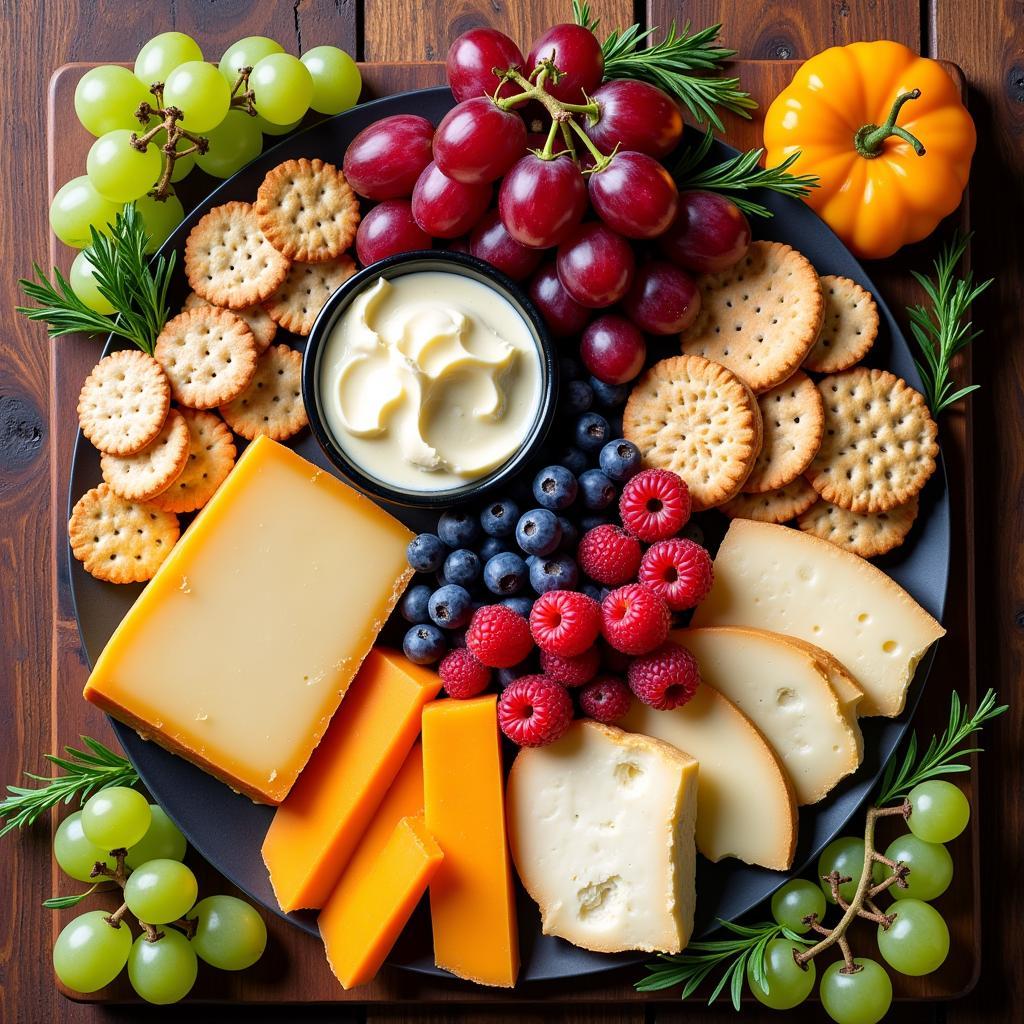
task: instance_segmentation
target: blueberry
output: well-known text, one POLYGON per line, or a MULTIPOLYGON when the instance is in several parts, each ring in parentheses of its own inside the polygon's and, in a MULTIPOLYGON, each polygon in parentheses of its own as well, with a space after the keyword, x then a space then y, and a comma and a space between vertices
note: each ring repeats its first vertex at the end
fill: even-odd
POLYGON ((410 542, 407 548, 407 559, 410 566, 418 572, 433 572, 440 568, 446 556, 446 551, 444 545, 437 535, 429 533, 421 533, 410 542))
POLYGON ((615 501, 617 494, 615 486, 605 473, 598 469, 589 469, 582 474, 579 479, 579 485, 584 504, 588 509, 598 511, 606 508, 615 501))
POLYGON ((532 599, 528 597, 515 596, 503 599, 501 603, 523 617, 528 619, 533 605, 532 599))
POLYGON ((485 564, 483 572, 484 583, 488 590, 499 596, 516 594, 525 587, 528 577, 528 571, 524 560, 517 554, 507 552, 496 555, 485 564))
POLYGON ((566 553, 575 554, 578 545, 579 533, 578 529, 570 520, 563 516, 558 516, 557 519, 562 532, 562 538, 558 550, 566 553))
POLYGON ((578 490, 577 480, 573 473, 561 465, 551 465, 540 471, 535 478, 533 484, 533 495, 537 502, 545 508, 558 510, 566 508, 575 500, 578 490))
POLYGON ((554 513, 546 509, 534 509, 521 517, 517 526, 516 538, 521 550, 530 555, 548 555, 556 549, 561 540, 561 531, 557 518, 554 513))
POLYGON ((580 521, 580 529, 585 533, 599 526, 612 522, 612 518, 604 514, 592 514, 594 515, 584 516, 580 521))
MULTIPOLYGON (((481 561, 485 563, 498 554, 512 550, 512 543, 508 538, 489 536, 484 538, 478 550, 481 561)), ((515 524, 513 524, 513 532, 514 534, 515 524)))
POLYGON ((609 408, 619 407, 625 404, 630 392, 630 385, 616 385, 608 384, 599 380, 591 375, 588 382, 594 397, 599 405, 609 408))
POLYGON ((489 503, 480 514, 480 520, 484 533, 491 537, 501 538, 508 537, 514 534, 516 524, 520 515, 519 509, 515 502, 509 499, 502 499, 489 503))
POLYGON ((606 592, 602 587, 588 580, 580 586, 580 591, 587 596, 599 603, 603 600, 603 597, 606 592))
POLYGON ((586 454, 578 448, 574 446, 569 446, 562 451, 555 460, 559 465, 563 466, 577 477, 588 467, 589 461, 586 454))
POLYGON ((476 553, 467 549, 459 549, 451 553, 445 561, 443 570, 446 583, 458 585, 467 588, 471 587, 479 580, 481 571, 481 560, 476 553))
POLYGON ((411 627, 406 634, 403 643, 403 651, 410 661, 422 665, 431 664, 439 661, 446 651, 446 642, 443 634, 436 626, 429 624, 419 624, 411 627))
POLYGON ((633 443, 623 438, 619 438, 608 442, 601 450, 599 457, 599 464, 601 469, 610 480, 622 483, 629 480, 640 471, 642 458, 640 451, 633 443))
POLYGON ((568 382, 564 389, 563 396, 563 410, 568 413, 578 415, 587 411, 591 408, 594 400, 594 392, 591 386, 583 381, 574 380, 568 382))
POLYGON ((455 549, 469 547, 480 537, 480 526, 477 518, 467 513, 451 511, 443 513, 438 522, 437 533, 441 540, 449 547, 455 549))
POLYGON ((471 598, 467 590, 460 585, 448 584, 434 591, 429 598, 428 609, 430 618, 436 625, 449 629, 456 629, 467 624, 473 611, 471 598))
POLYGON ((409 588, 403 596, 400 606, 400 613, 409 623, 418 624, 429 622, 428 602, 431 595, 431 588, 424 584, 418 584, 409 588))
POLYGON ((547 558, 540 558, 530 567, 530 583, 537 594, 542 594, 550 590, 556 590, 575 589, 579 575, 575 560, 565 555, 558 555, 547 558))
POLYGON ((575 429, 575 444, 586 453, 592 454, 597 452, 611 438, 611 430, 607 419, 597 413, 587 412, 578 418, 575 429))
POLYGON ((581 363, 575 359, 568 357, 563 357, 559 359, 560 376, 563 384, 576 380, 581 380, 585 374, 581 363))

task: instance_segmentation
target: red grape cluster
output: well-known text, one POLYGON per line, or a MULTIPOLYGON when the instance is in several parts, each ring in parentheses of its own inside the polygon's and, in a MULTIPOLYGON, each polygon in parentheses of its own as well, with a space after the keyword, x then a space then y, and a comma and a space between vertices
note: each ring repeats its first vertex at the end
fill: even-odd
POLYGON ((646 358, 646 335, 671 335, 687 329, 699 312, 700 296, 691 274, 723 270, 743 258, 751 237, 746 217, 730 200, 711 192, 680 190, 661 161, 678 146, 684 129, 680 108, 668 94, 645 82, 617 78, 603 83, 604 63, 600 44, 589 28, 561 23, 541 35, 525 59, 515 42, 496 29, 476 28, 456 38, 447 54, 447 77, 457 104, 435 129, 425 118, 405 114, 386 118, 360 132, 346 151, 343 169, 352 187, 365 198, 379 201, 360 222, 356 254, 364 265, 396 253, 430 247, 436 239, 473 254, 518 281, 529 281, 527 289, 555 337, 581 337, 580 357, 590 373, 608 385, 622 385, 638 375, 646 358))

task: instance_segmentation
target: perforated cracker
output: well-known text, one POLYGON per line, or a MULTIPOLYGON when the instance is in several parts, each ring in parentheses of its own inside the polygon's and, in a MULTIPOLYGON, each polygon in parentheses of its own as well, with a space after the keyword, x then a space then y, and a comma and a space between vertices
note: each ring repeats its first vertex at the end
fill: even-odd
MULTIPOLYGON (((244 320, 252 332, 258 353, 264 352, 274 339, 279 327, 261 305, 255 305, 232 311, 244 320)), ((182 311, 213 305, 192 290, 187 297, 182 307, 182 311)))
POLYGON ((753 494, 741 493, 721 506, 720 510, 731 518, 750 519, 773 524, 781 524, 792 520, 820 500, 814 490, 803 477, 798 477, 780 489, 753 494))
POLYGON ((879 318, 877 306, 872 295, 855 282, 847 278, 829 275, 820 278, 824 300, 824 315, 822 329, 818 339, 804 360, 804 367, 815 372, 834 373, 851 367, 863 359, 874 343, 879 330, 879 318))
POLYGON ((909 533, 918 514, 919 502, 916 495, 908 502, 883 512, 858 514, 820 500, 798 517, 799 529, 866 558, 880 556, 901 545, 909 533))
POLYGON ((288 439, 305 427, 308 421, 301 393, 301 375, 302 359, 301 354, 284 345, 277 345, 269 348, 260 359, 255 376, 247 389, 232 402, 221 407, 220 413, 237 434, 251 440, 262 434, 279 441, 288 439))
POLYGON ((186 513, 198 510, 208 502, 233 467, 236 455, 236 447, 230 430, 216 413, 184 408, 181 412, 189 428, 189 457, 184 471, 170 486, 151 500, 152 505, 169 512, 186 513))
POLYGON ((164 424, 156 438, 142 450, 131 455, 121 456, 102 454, 100 462, 103 479, 117 495, 130 501, 146 501, 165 490, 182 473, 188 460, 189 446, 189 431, 185 420, 178 411, 171 409, 164 424))
POLYGON ((356 265, 350 257, 342 256, 337 259, 318 263, 294 262, 285 280, 275 293, 263 304, 268 315, 283 328, 301 336, 307 336, 310 332, 314 322, 333 292, 346 280, 356 272, 356 265))

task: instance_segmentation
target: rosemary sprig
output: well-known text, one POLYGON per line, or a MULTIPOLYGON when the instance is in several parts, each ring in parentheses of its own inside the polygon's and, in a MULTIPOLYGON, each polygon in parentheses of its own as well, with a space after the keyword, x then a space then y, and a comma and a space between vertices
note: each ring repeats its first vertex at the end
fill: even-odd
POLYGON ((116 310, 110 317, 93 311, 76 296, 67 280, 59 270, 54 270, 55 283, 51 282, 37 264, 32 265, 37 281, 22 279, 18 282, 26 295, 38 305, 15 307, 30 320, 47 322, 49 336, 56 337, 72 333, 113 334, 126 339, 148 354, 152 354, 154 344, 168 317, 167 295, 175 263, 175 254, 151 261, 145 250, 149 240, 144 223, 133 204, 129 204, 117 216, 108 236, 91 227, 91 242, 86 251, 99 292, 116 310))
POLYGON ((80 893, 57 897, 52 897, 43 901, 42 906, 47 909, 58 910, 71 908, 79 904, 92 894, 101 882, 96 882, 87 890, 80 893))
POLYGON ((0 836, 14 829, 29 826, 43 813, 61 803, 69 803, 77 797, 82 802, 95 791, 111 786, 134 786, 140 779, 128 760, 91 737, 81 736, 82 741, 89 750, 80 750, 70 746, 64 748, 66 757, 52 754, 44 755, 46 759, 66 774, 51 777, 25 772, 26 777, 45 785, 33 788, 8 785, 6 798, 0 801, 0 819, 4 820, 0 836))
MULTIPOLYGON (((689 21, 679 31, 673 21, 663 41, 650 41, 657 28, 643 29, 637 24, 612 32, 602 43, 605 79, 640 79, 657 86, 681 101, 699 123, 709 123, 721 130, 723 126, 716 107, 747 118, 757 105, 753 98, 739 87, 739 79, 735 77, 707 76, 693 72, 720 72, 722 63, 734 55, 736 51, 715 45, 721 28, 719 23, 691 33, 689 21)), ((574 21, 592 31, 597 29, 600 21, 592 16, 589 4, 580 0, 572 0, 574 21)))
POLYGON ((961 279, 954 276, 971 236, 958 233, 934 261, 935 279, 916 272, 912 274, 928 296, 931 308, 920 305, 907 308, 912 333, 923 358, 914 360, 924 384, 925 395, 933 414, 937 415, 967 395, 978 389, 979 385, 969 385, 954 391, 954 382, 949 378, 952 358, 979 336, 982 331, 972 329, 972 322, 964 321, 970 306, 992 283, 992 278, 976 285, 970 270, 961 279))
POLYGON ((980 747, 961 748, 961 744, 972 734, 981 729, 984 724, 1004 713, 1008 706, 996 704, 997 696, 995 691, 990 689, 981 700, 973 714, 969 714, 956 692, 952 693, 949 721, 941 737, 932 737, 924 753, 919 758, 916 732, 912 734, 902 763, 898 769, 895 759, 891 760, 883 776, 877 806, 883 806, 905 799, 912 788, 923 781, 943 775, 967 772, 971 767, 956 760, 964 756, 981 751, 980 747))

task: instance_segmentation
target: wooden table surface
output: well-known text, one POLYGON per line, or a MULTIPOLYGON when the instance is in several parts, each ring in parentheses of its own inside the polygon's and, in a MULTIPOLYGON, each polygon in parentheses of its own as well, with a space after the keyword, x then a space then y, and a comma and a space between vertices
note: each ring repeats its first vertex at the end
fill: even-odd
MULTIPOLYGON (((500 1, 304 0, 251 4, 242 0, 171 0, 132 5, 84 0, 0 0, 0 102, 5 133, 0 156, 0 246, 6 269, 0 283, 6 314, 0 362, 0 780, 12 782, 23 767, 37 768, 53 742, 49 688, 53 596, 47 583, 54 554, 48 527, 51 502, 48 456, 49 348, 41 328, 15 317, 16 278, 49 249, 46 221, 46 139, 42 128, 48 78, 55 67, 70 60, 122 60, 155 33, 174 28, 196 35, 208 55, 218 55, 232 40, 248 34, 270 34, 294 51, 330 41, 367 60, 430 60, 442 56, 451 38, 475 24, 494 23, 525 43, 542 27, 569 16, 562 0, 500 1)), ((1024 655, 1020 497, 1024 463, 1024 358, 1018 350, 1024 338, 1024 250, 1019 233, 1024 209, 1024 8, 1015 0, 747 0, 602 0, 591 5, 609 28, 640 18, 652 26, 690 19, 698 25, 721 20, 725 42, 747 59, 802 59, 829 45, 887 36, 964 68, 980 140, 970 189, 976 271, 998 280, 974 314, 987 333, 974 356, 974 376, 984 389, 973 401, 979 687, 994 685, 1015 703, 1024 655)), ((1024 972, 1022 929, 1009 909, 1020 905, 1021 766, 1019 713, 1004 718, 990 738, 975 800, 984 825, 981 866, 984 958, 979 985, 970 998, 942 1006, 913 1005, 893 1010, 893 1020, 1004 1021, 1014 1020, 1024 972)), ((142 1020, 142 1011, 72 1004, 56 993, 49 961, 51 914, 38 906, 51 887, 49 832, 44 828, 5 841, 0 893, 0 1022, 142 1020)), ((640 1021, 644 1014, 610 1007, 558 1011, 558 1020, 640 1021)), ((654 1013, 658 1022, 733 1020, 732 1010, 688 1007, 654 1013)), ((217 1008, 217 1020, 284 1020, 280 1010, 217 1008)), ((287 1013, 287 1019, 360 1020, 358 1011, 326 1009, 287 1013)), ((448 1020, 453 1016, 373 1010, 371 1019, 448 1020)), ((488 1007, 457 1019, 501 1020, 501 1011, 488 1007)), ((750 1007, 743 1020, 779 1019, 750 1007)), ((517 1020, 553 1019, 539 1013, 516 1013, 517 1020)), ((792 1019, 820 1020, 816 1007, 792 1019)), ((204 1011, 178 1009, 202 1020, 204 1011)), ((146 1020, 164 1016, 147 1008, 146 1020)))

